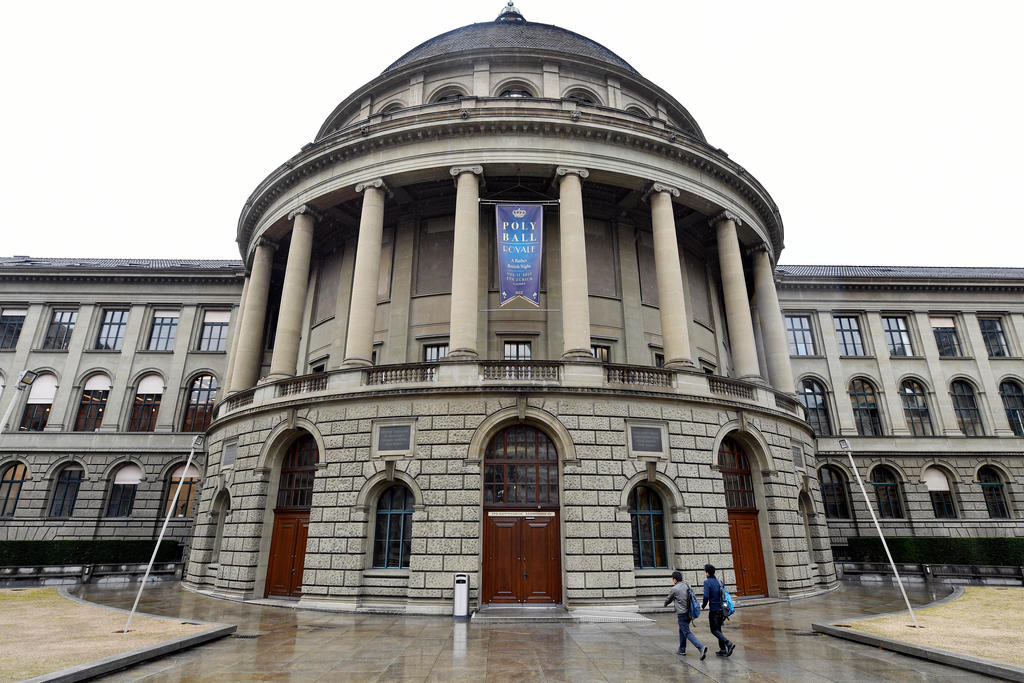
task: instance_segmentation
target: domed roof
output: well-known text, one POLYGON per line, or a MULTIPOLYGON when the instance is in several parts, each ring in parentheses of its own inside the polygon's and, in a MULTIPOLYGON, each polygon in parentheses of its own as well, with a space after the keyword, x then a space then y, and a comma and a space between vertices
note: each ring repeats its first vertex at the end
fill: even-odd
POLYGON ((543 50, 579 55, 607 63, 639 75, 637 71, 619 56, 597 42, 573 32, 556 26, 526 21, 518 10, 510 2, 495 21, 472 24, 444 33, 426 41, 408 52, 384 70, 384 74, 421 60, 459 52, 483 49, 543 50))

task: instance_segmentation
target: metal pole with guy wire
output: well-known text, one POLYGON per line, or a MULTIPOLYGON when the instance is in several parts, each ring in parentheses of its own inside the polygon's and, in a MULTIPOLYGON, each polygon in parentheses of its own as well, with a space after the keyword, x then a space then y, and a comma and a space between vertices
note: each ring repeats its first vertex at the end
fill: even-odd
MULTIPOLYGON (((152 555, 143 578, 137 595, 124 629, 122 633, 128 633, 132 619, 136 611, 149 576, 156 559, 159 548, 164 536, 170 519, 176 509, 178 500, 185 478, 184 474, 179 479, 179 480, 170 504, 152 555)), ((191 448, 185 467, 184 473, 187 473, 192 462, 196 450, 202 447, 204 438, 200 436, 196 436, 192 443, 191 448)))
POLYGON ((858 469, 853 458, 849 443, 846 439, 839 439, 839 447, 846 451, 850 461, 850 465, 859 485, 861 491, 864 497, 865 503, 878 533, 880 539, 894 573, 896 580, 913 622, 914 628, 920 628, 913 610, 911 606, 903 584, 890 551, 875 514, 858 469))

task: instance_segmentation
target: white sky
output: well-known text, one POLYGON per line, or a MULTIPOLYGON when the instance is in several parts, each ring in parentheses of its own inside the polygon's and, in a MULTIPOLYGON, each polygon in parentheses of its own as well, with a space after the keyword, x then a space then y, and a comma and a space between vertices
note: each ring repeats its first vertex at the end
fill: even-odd
MULTIPOLYGON (((698 121, 711 144, 721 147, 763 183, 780 207, 787 233, 783 263, 1023 266, 1024 224, 1015 209, 1024 155, 1024 3, 1015 0, 897 1, 614 2, 602 0, 519 0, 526 19, 565 27, 604 44, 677 98, 698 121)), ((0 10, 0 204, 0 255, 178 258, 238 258, 234 237, 239 211, 251 191, 267 174, 310 141, 334 106, 413 46, 452 28, 497 17, 503 0, 218 2, 34 2, 1 0, 0 10)))

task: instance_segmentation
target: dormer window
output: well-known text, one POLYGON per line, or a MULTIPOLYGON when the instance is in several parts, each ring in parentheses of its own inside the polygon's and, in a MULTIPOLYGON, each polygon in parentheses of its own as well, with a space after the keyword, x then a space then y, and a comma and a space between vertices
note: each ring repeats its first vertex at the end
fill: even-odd
POLYGON ((499 97, 518 98, 532 98, 533 96, 530 92, 520 89, 506 89, 500 93, 499 97))

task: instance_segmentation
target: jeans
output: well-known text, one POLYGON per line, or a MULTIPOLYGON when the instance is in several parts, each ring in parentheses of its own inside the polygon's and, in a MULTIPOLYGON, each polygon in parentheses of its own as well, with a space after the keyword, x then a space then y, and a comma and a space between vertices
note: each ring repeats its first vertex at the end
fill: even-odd
POLYGON ((688 615, 682 614, 677 614, 677 619, 679 631, 679 651, 685 651, 686 647, 686 641, 689 640, 699 651, 703 650, 703 645, 690 629, 690 619, 688 615))
POLYGON ((725 652, 731 643, 722 632, 722 628, 725 618, 723 610, 713 610, 709 612, 710 630, 713 636, 717 638, 720 652, 725 652))

